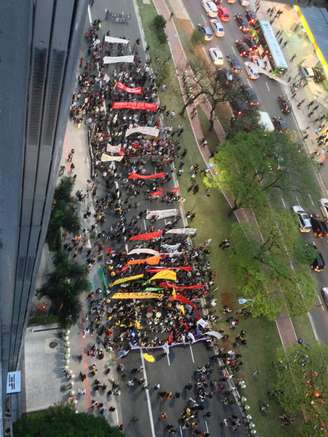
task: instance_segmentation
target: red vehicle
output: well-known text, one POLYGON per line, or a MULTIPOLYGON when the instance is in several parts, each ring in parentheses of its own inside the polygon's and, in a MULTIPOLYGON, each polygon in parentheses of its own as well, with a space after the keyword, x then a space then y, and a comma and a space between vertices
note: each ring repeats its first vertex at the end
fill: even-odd
POLYGON ((230 19, 230 14, 229 9, 225 7, 219 6, 218 9, 218 17, 224 22, 228 22, 230 19))
POLYGON ((248 57, 249 55, 249 50, 248 46, 241 41, 237 40, 235 41, 235 45, 241 57, 248 57))

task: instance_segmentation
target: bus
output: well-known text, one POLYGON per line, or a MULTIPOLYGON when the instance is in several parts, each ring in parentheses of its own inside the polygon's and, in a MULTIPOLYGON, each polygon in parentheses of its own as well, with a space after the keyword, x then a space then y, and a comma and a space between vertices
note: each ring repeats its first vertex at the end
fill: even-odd
POLYGON ((280 74, 282 74, 287 71, 288 65, 285 59, 284 55, 278 42, 274 34, 271 24, 267 21, 263 20, 259 20, 259 25, 257 29, 260 43, 264 49, 264 53, 268 56, 273 72, 280 74))

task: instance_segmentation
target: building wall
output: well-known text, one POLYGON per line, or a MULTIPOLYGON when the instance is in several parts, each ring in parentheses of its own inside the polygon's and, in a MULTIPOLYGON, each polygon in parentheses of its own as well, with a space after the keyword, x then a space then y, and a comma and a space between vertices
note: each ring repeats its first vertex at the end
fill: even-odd
POLYGON ((0 319, 2 331, 2 346, 1 350, 4 382, 6 370, 14 370, 18 366, 23 336, 30 304, 47 229, 62 149, 70 102, 75 79, 75 73, 84 26, 88 0, 0 0, 0 196, 0 319))

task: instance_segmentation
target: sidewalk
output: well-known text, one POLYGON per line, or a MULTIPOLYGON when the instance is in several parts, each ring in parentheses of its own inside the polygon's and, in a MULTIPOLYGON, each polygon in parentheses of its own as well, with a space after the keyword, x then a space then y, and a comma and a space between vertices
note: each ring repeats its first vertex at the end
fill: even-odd
MULTIPOLYGON (((183 93, 183 87, 179 72, 186 69, 187 60, 178 32, 174 23, 174 19, 170 19, 170 10, 167 5, 165 0, 152 0, 158 14, 162 15, 166 20, 166 32, 173 61, 176 67, 177 75, 182 95, 185 102, 185 96, 183 93)), ((297 342, 297 338, 293 324, 290 318, 286 315, 282 315, 276 321, 277 327, 282 343, 285 348, 297 342)), ((192 108, 188 107, 187 113, 199 151, 207 167, 209 163, 210 153, 208 147, 200 147, 199 140, 204 137, 202 128, 198 116, 191 118, 192 108)), ((235 215, 238 221, 243 221, 256 222, 254 215, 248 211, 242 209, 235 212, 235 215)), ((214 127, 220 142, 224 142, 225 133, 220 123, 215 119, 214 127)), ((210 108, 210 104, 204 104, 200 106, 209 119, 210 108)), ((230 206, 232 203, 226 193, 222 193, 230 206)))

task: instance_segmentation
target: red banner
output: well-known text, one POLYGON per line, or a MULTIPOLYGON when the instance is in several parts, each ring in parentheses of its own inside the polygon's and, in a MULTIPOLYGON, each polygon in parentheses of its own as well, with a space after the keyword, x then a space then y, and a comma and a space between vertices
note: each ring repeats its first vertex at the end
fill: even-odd
POLYGON ((159 238, 162 236, 163 232, 162 230, 158 230, 160 231, 156 231, 148 233, 138 234, 133 236, 128 239, 131 241, 145 240, 143 241, 159 238))
POLYGON ((124 102, 119 101, 121 102, 113 102, 112 105, 112 109, 123 109, 140 110, 144 110, 154 112, 156 112, 158 108, 158 105, 154 103, 140 102, 124 102))
POLYGON ((115 86, 116 88, 117 89, 131 94, 135 94, 139 95, 142 94, 143 90, 143 88, 141 87, 129 87, 124 84, 121 82, 117 82, 115 86))
POLYGON ((164 172, 156 173, 148 175, 142 175, 135 172, 133 172, 128 175, 128 179, 132 180, 133 179, 137 180, 138 179, 158 179, 165 178, 167 174, 167 173, 164 172))
POLYGON ((172 267, 162 266, 164 267, 148 268, 144 271, 151 273, 156 273, 164 269, 174 270, 187 271, 192 271, 192 267, 190 266, 186 266, 172 267))
POLYGON ((156 198, 163 197, 165 193, 171 193, 175 194, 179 192, 179 188, 173 188, 175 189, 165 191, 165 189, 161 187, 159 189, 150 193, 149 192, 149 197, 152 198, 156 198))
POLYGON ((201 316, 195 304, 187 298, 186 297, 179 294, 175 294, 177 295, 171 295, 168 300, 171 301, 178 301, 183 304, 187 304, 191 306, 193 309, 196 320, 198 320, 202 317, 201 316))

